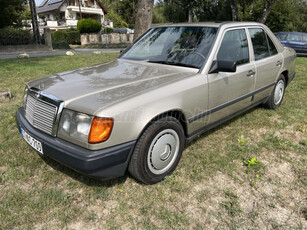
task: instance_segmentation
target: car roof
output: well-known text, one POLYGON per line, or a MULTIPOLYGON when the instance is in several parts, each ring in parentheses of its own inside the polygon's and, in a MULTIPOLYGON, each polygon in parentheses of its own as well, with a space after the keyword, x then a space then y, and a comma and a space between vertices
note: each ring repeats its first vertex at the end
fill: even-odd
POLYGON ((274 34, 294 34, 303 35, 307 35, 307 33, 299 32, 278 32, 274 34))

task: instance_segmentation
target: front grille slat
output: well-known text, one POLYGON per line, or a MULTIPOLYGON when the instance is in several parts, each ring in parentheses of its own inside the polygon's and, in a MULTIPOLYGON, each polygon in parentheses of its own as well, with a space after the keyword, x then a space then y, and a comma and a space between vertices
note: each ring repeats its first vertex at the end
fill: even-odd
POLYGON ((27 99, 25 105, 25 109, 26 113, 25 116, 31 125, 36 128, 48 134, 52 135, 52 132, 55 119, 57 112, 58 107, 49 103, 36 98, 31 95, 27 94, 27 99))

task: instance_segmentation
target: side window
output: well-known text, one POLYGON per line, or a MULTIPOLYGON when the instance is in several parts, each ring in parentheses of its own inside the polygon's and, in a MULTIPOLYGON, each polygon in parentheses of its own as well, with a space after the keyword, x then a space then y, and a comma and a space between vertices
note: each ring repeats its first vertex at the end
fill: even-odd
POLYGON ((237 30, 233 30, 226 32, 223 39, 217 55, 217 60, 220 61, 233 61, 237 63, 237 65, 248 63, 249 63, 249 54, 247 37, 244 29, 239 29, 237 30))
POLYGON ((302 38, 303 36, 303 42, 307 42, 307 35, 303 35, 302 38))
POLYGON ((278 53, 276 48, 273 42, 268 35, 267 36, 266 34, 269 45, 269 49, 270 53, 271 56, 277 54, 278 53))
POLYGON ((279 34, 280 41, 281 40, 286 40, 287 36, 287 34, 283 33, 284 34, 279 34))
POLYGON ((295 34, 291 33, 290 35, 289 33, 288 40, 289 41, 295 41, 300 42, 301 40, 301 35, 297 34, 295 34))
POLYGON ((255 58, 256 61, 267 57, 271 55, 270 54, 268 47, 266 36, 263 30, 261 29, 249 29, 249 31, 253 45, 254 54, 255 58))

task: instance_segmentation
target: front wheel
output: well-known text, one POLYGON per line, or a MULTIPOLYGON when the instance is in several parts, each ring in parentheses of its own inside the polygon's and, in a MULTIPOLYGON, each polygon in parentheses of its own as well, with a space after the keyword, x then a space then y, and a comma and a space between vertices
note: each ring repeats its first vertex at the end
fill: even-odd
POLYGON ((266 108, 271 109, 275 109, 279 107, 280 106, 284 96, 285 90, 285 85, 286 87, 285 81, 285 77, 282 75, 279 77, 273 91, 269 97, 267 101, 264 105, 266 108))
POLYGON ((176 167, 179 161, 183 151, 185 138, 183 129, 179 121, 172 117, 165 117, 151 123, 138 140, 130 162, 128 170, 129 170, 130 174, 143 183, 148 184, 153 184, 163 180, 164 177, 172 173, 176 167))

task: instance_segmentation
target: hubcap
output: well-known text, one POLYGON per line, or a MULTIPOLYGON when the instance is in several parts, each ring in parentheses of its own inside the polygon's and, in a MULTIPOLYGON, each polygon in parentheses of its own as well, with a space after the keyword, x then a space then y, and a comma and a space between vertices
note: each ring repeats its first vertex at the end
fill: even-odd
POLYGON ((173 130, 171 129, 167 129, 162 131, 158 134, 155 137, 152 141, 149 148, 148 153, 147 161, 149 169, 152 173, 157 174, 162 174, 169 170, 174 163, 178 155, 180 142, 178 134, 173 130))
POLYGON ((277 84, 275 88, 274 95, 274 104, 277 105, 281 102, 284 92, 284 83, 281 79, 277 84))

